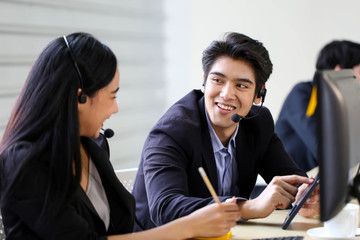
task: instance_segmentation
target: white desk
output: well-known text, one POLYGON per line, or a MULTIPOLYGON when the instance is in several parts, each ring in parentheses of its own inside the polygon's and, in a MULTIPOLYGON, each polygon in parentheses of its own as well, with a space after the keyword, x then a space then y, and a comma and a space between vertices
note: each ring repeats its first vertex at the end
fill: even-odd
POLYGON ((318 219, 311 219, 303 217, 298 214, 293 220, 287 229, 288 230, 283 230, 281 227, 288 212, 288 210, 276 210, 269 216, 263 219, 250 220, 246 222, 240 223, 232 229, 232 240, 247 240, 255 238, 279 237, 286 236, 304 236, 304 240, 311 240, 312 238, 305 233, 309 229, 324 226, 318 219))

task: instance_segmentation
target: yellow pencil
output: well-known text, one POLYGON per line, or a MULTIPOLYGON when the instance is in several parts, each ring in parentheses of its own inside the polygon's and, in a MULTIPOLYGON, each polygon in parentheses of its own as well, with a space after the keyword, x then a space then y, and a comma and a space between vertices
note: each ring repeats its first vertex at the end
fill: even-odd
POLYGON ((202 167, 199 167, 198 170, 204 181, 209 191, 214 199, 216 203, 220 204, 220 202, 216 193, 215 192, 215 191, 211 183, 208 178, 206 173, 202 167))

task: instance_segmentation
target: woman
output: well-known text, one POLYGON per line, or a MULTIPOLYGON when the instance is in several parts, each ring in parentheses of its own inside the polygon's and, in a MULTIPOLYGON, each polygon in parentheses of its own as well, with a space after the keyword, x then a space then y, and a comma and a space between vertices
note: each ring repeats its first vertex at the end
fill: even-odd
POLYGON ((0 169, 1 193, 0 204, 7 239, 163 239, 182 239, 199 236, 218 236, 227 233, 240 217, 236 203, 213 204, 168 224, 145 232, 133 233, 135 201, 131 194, 122 186, 116 176, 109 160, 109 151, 107 142, 103 135, 99 133, 104 121, 119 110, 115 96, 119 88, 119 73, 115 56, 109 48, 87 33, 75 33, 53 40, 42 52, 32 68, 9 121, 0 146, 0 169))

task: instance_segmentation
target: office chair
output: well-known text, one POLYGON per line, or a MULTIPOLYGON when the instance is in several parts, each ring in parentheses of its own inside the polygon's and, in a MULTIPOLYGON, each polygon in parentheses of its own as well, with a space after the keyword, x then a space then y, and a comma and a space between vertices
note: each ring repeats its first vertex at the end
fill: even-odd
POLYGON ((123 169, 115 170, 115 172, 117 176, 120 181, 129 192, 132 192, 134 182, 137 172, 138 169, 136 168, 130 168, 126 169, 123 169))

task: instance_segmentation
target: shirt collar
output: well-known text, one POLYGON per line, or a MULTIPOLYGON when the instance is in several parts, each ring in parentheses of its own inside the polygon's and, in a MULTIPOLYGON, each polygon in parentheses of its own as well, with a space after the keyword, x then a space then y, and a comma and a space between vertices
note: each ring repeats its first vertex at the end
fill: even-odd
POLYGON ((208 128, 209 130, 214 152, 217 152, 223 149, 223 148, 227 149, 229 146, 230 145, 232 145, 233 148, 236 148, 236 143, 235 138, 237 134, 239 126, 239 124, 237 124, 236 128, 230 139, 229 143, 227 147, 223 146, 223 145, 218 137, 215 132, 212 126, 207 113, 206 109, 205 107, 205 111, 206 119, 208 124, 208 128))

